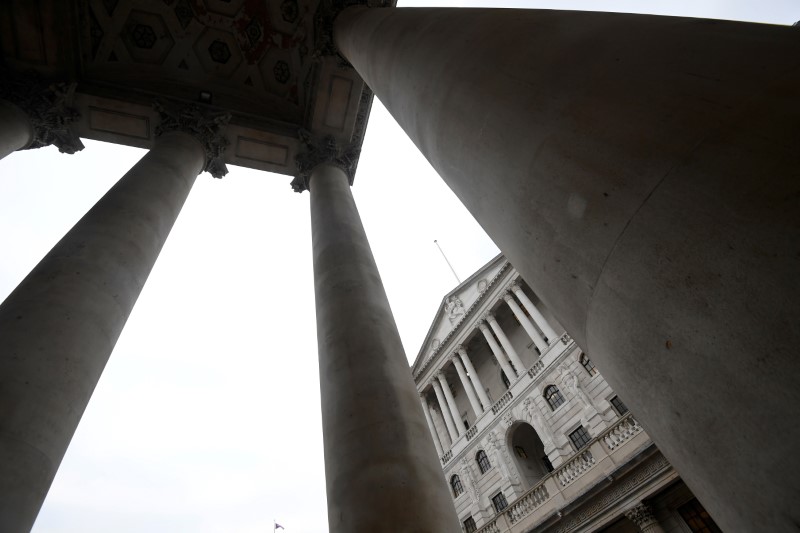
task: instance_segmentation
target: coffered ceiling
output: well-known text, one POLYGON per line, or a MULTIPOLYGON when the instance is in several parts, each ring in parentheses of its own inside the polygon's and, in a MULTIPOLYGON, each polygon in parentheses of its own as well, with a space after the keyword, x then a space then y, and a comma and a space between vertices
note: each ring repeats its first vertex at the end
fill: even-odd
POLYGON ((232 112, 232 118, 226 134, 231 144, 225 156, 228 163, 293 175, 294 157, 302 148, 297 131, 304 129, 315 135, 333 135, 340 143, 361 142, 373 95, 349 66, 330 52, 330 19, 336 10, 354 1, 330 0, 10 0, 0 12, 2 53, 7 66, 16 71, 35 70, 49 80, 77 82, 73 103, 82 115, 77 127, 79 136, 146 148, 152 144, 157 116, 151 105, 154 99, 206 105, 211 110, 232 112))

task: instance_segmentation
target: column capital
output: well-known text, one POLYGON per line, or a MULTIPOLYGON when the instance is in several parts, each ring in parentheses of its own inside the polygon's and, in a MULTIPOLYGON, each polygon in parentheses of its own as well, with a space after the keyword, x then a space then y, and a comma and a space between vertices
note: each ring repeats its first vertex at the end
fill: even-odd
POLYGON ((514 296, 510 290, 509 288, 507 291, 502 294, 501 298, 507 302, 513 301, 514 300, 514 296))
POLYGON ((496 320, 494 314, 491 312, 485 312, 481 317, 481 321, 483 321, 487 323, 495 322, 496 320))
POLYGON ((639 503, 639 504, 624 512, 625 516, 641 529, 643 529, 648 526, 657 522, 650 506, 642 502, 639 503))
POLYGON ((466 350, 462 344, 457 344, 454 349, 454 353, 456 353, 460 355, 464 355, 466 354, 466 350))
POLYGON ((510 282, 508 286, 508 289, 513 292, 521 291, 522 289, 520 285, 519 284, 519 279, 517 278, 510 282))
POLYGON ((202 145, 206 158, 203 170, 209 172, 214 178, 221 178, 229 172, 224 161, 224 152, 230 143, 221 131, 231 119, 230 113, 206 113, 196 104, 185 105, 181 107, 163 104, 159 100, 152 105, 159 115, 160 123, 155 129, 155 136, 157 137, 167 132, 178 131, 186 133, 196 138, 202 145))
POLYGON ((352 185, 357 164, 359 159, 361 147, 353 143, 344 145, 337 142, 333 136, 329 135, 319 138, 312 135, 309 131, 302 129, 297 132, 304 149, 295 156, 297 171, 297 177, 290 183, 295 192, 302 192, 309 189, 309 182, 312 171, 319 165, 326 164, 336 166, 345 172, 351 185, 352 185))
POLYGON ((51 83, 46 81, 36 72, 21 74, 3 68, 0 72, 0 98, 15 105, 27 115, 33 130, 32 142, 24 149, 39 148, 50 145, 55 145, 61 153, 72 154, 85 148, 80 139, 72 130, 71 124, 80 118, 80 114, 71 104, 77 83, 51 83))

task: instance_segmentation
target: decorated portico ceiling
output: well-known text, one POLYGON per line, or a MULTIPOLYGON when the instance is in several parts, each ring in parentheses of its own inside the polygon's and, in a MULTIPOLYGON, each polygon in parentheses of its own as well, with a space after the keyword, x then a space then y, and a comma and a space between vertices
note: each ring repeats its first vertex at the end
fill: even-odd
POLYGON ((199 104, 213 110, 230 112, 233 117, 227 133, 232 146, 226 155, 227 162, 294 175, 294 157, 302 147, 297 131, 303 130, 319 136, 332 135, 339 143, 361 143, 372 96, 354 70, 331 52, 329 30, 332 15, 349 4, 390 5, 385 0, 71 0, 12 0, 7 8, 0 8, 3 59, 10 68, 21 71, 35 70, 48 79, 77 83, 74 105, 81 113, 78 130, 81 136, 137 146, 150 147, 157 118, 151 108, 154 99, 199 104), (24 19, 31 23, 26 28, 12 28, 10 23, 24 19))

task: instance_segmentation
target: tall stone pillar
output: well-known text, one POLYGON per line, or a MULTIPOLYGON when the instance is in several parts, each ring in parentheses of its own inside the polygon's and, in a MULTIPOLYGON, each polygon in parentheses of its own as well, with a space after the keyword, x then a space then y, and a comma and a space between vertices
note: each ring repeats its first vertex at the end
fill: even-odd
POLYGON ((559 336, 553 329, 533 302, 528 297, 519 285, 515 282, 510 285, 511 290, 519 299, 523 306, 531 316, 536 324, 542 331, 547 339, 549 344, 551 344, 558 340, 559 336))
POLYGON ((435 376, 431 381, 431 386, 433 387, 439 406, 440 411, 444 420, 446 426, 451 440, 451 445, 459 436, 456 423, 453 419, 451 411, 446 401, 440 383, 435 376))
MULTIPOLYGON (((548 346, 547 342, 545 340, 536 329, 531 321, 514 299, 514 296, 510 293, 503 294, 503 299, 511 309, 513 313, 524 329, 541 353, 544 353, 548 346)), ((551 337, 550 339, 556 340, 551 337)))
POLYGON ((490 347, 492 352, 509 381, 513 381, 517 377, 517 373, 510 365, 508 360, 496 340, 485 320, 481 319, 478 323, 479 328, 490 347))
POLYGON ((441 384, 442 390, 451 414, 457 434, 459 438, 465 431, 461 417, 457 407, 448 382, 443 372, 439 372, 436 377, 441 384))
POLYGON ((461 344, 456 347, 456 352, 460 355, 475 389, 485 410, 491 406, 491 403, 479 377, 466 351, 461 344))
POLYGON ((798 243, 800 239, 800 133, 800 35, 795 27, 640 15, 541 10, 443 9, 369 9, 350 7, 335 20, 335 43, 428 160, 577 343, 589 353, 610 385, 626 398, 649 434, 724 531, 794 531, 800 519, 800 460, 775 461, 775 457, 795 458, 800 424, 785 424, 797 418, 800 401, 800 296, 798 243), (782 428, 779 439, 763 428, 782 428))
POLYGON ((526 368, 510 341, 492 313, 486 313, 484 318, 489 324, 496 335, 505 352, 508 356, 514 366, 517 370, 517 374, 520 375, 525 372, 526 368))
POLYGON ((430 432, 434 445, 439 456, 443 455, 444 451, 439 439, 439 436, 437 432, 430 413, 427 401, 423 395, 421 395, 421 399, 423 410, 430 432))
POLYGON ((457 353, 452 354, 452 360, 453 364, 456 369, 463 387, 467 395, 476 417, 480 417, 484 410, 474 391, 473 386, 469 378, 457 353))
POLYGON ((58 83, 49 83, 34 75, 25 75, 5 69, 0 69, 0 159, 17 150, 42 147, 53 144, 63 153, 71 154, 84 148, 79 138, 72 130, 71 124, 80 117, 79 112, 70 106, 76 84, 58 83))
POLYGON ((0 159, 17 150, 27 147, 31 142, 33 138, 33 128, 27 115, 19 107, 5 100, 0 100, 0 159))
POLYGON ((0 531, 27 531, 31 528, 70 441, 106 363, 145 282, 198 174, 207 166, 207 146, 224 142, 215 123, 202 122, 198 113, 196 125, 170 123, 169 116, 164 119, 155 146, 92 207, 0 305, 0 505, 0 531), (197 130, 187 134, 186 127, 197 130))
POLYGON ((330 532, 397 531, 457 532, 459 525, 429 432, 394 319, 350 189, 348 171, 352 172, 353 163, 352 152, 340 151, 330 138, 317 143, 307 138, 307 151, 296 159, 300 174, 293 184, 296 190, 310 189, 310 199, 318 345, 329 528, 330 532))
POLYGON ((649 505, 643 502, 624 512, 624 515, 638 527, 642 533, 664 533, 664 529, 655 517, 649 505))

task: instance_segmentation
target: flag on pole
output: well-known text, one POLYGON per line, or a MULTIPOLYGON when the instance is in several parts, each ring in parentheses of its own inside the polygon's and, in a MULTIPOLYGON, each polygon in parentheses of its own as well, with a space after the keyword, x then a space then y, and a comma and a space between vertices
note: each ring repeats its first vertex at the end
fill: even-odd
POLYGON ((276 531, 279 529, 284 529, 285 531, 285 528, 281 525, 274 521, 274 530, 272 531, 276 531))

